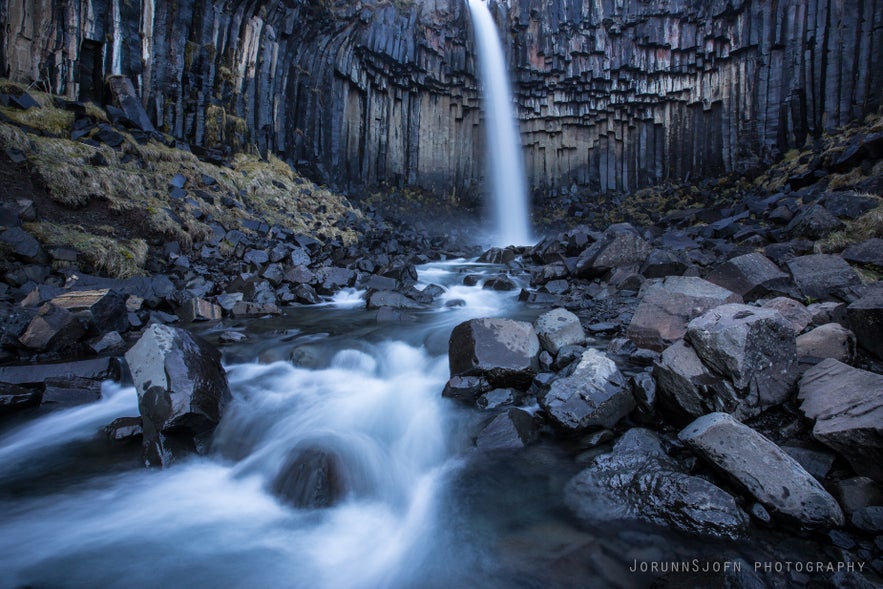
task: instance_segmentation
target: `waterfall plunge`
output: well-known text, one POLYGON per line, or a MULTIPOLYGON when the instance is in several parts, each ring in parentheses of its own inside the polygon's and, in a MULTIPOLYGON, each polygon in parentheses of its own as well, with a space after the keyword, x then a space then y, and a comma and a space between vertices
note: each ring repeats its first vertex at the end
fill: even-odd
POLYGON ((477 44, 482 84, 490 178, 496 224, 496 240, 499 245, 527 245, 530 241, 530 235, 527 192, 520 138, 515 121, 509 81, 502 47, 494 21, 484 0, 467 0, 471 14, 477 44))

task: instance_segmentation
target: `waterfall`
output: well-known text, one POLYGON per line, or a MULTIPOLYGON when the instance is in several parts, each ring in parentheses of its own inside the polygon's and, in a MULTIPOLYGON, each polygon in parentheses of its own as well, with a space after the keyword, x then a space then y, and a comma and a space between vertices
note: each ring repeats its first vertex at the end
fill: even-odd
POLYGON ((484 0, 468 0, 477 44, 482 85, 490 179, 496 223, 496 240, 499 245, 527 245, 530 241, 528 201, 521 144, 513 109, 513 101, 502 47, 496 26, 484 0))
POLYGON ((111 71, 112 75, 122 75, 122 20, 119 0, 113 0, 112 7, 112 52, 111 71))

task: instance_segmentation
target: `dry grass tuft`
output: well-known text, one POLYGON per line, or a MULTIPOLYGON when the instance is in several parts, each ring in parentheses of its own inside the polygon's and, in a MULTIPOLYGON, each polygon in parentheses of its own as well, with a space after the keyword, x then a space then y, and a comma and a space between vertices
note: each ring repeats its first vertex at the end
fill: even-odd
POLYGON ((26 224, 25 228, 46 245, 52 247, 57 246, 70 247, 76 250, 84 271, 101 273, 116 278, 128 278, 145 274, 144 267, 147 259, 148 245, 144 239, 121 240, 111 237, 84 231, 82 227, 75 225, 63 225, 44 222, 26 224))
POLYGON ((883 238, 883 199, 879 199, 880 205, 854 220, 847 221, 845 229, 832 233, 816 244, 816 249, 821 253, 839 253, 850 245, 874 238, 883 238))

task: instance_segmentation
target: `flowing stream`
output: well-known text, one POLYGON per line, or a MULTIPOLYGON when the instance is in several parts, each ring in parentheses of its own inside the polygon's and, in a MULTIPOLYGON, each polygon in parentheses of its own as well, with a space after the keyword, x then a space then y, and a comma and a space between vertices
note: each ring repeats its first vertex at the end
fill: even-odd
POLYGON ((567 587, 642 587, 649 578, 628 571, 633 558, 686 558, 723 549, 714 542, 680 537, 650 526, 623 525, 588 528, 574 521, 562 503, 562 487, 588 460, 547 439, 513 454, 485 455, 476 450, 471 440, 494 413, 467 409, 439 395, 448 376, 447 340, 454 325, 474 316, 505 316, 530 320, 541 311, 518 304, 515 292, 502 293, 462 285, 463 273, 492 273, 499 269, 458 262, 421 266, 420 281, 445 286, 440 304, 429 311, 414 311, 412 321, 380 323, 355 292, 345 292, 323 307, 292 307, 284 317, 203 327, 202 335, 212 341, 221 329, 243 329, 251 342, 223 348, 234 400, 221 420, 210 455, 192 457, 161 471, 140 466, 138 447, 111 444, 99 430, 116 417, 138 415, 135 389, 122 383, 105 382, 101 402, 45 414, 22 422, 0 424, 0 587, 215 588, 307 588, 316 589, 476 587, 489 589, 567 587), (297 508, 278 493, 280 475, 303 448, 320 448, 336 457, 348 492, 343 500, 325 509, 297 508))
POLYGON ((482 94, 484 109, 488 165, 496 226, 496 239, 499 246, 531 244, 528 200, 521 142, 514 113, 511 88, 502 46, 497 28, 484 0, 468 0, 473 26, 481 75, 482 94))

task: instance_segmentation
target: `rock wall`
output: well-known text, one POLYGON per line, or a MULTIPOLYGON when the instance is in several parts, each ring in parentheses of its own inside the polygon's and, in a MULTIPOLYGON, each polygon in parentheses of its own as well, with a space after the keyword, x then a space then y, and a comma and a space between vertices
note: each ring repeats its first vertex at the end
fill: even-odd
MULTIPOLYGON (((175 0, 0 0, 0 73, 70 97, 103 100, 106 74, 131 76, 156 126, 195 145, 217 148, 255 146, 278 153, 315 178, 340 186, 419 186, 451 198, 477 194, 484 168, 482 124, 468 11, 463 0, 175 0)), ((528 173, 532 186, 542 190, 579 184, 602 190, 628 190, 666 180, 748 170, 821 133, 879 109, 883 84, 883 53, 883 0, 511 0, 491 6, 505 36, 511 61, 528 173)))

